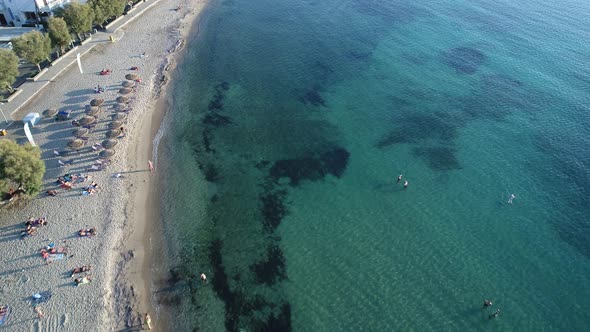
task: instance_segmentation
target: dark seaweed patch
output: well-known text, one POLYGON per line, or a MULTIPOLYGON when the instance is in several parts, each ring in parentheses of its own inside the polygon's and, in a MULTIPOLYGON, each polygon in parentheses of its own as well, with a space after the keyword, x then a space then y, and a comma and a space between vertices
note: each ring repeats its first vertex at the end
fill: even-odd
MULTIPOLYGON (((546 180, 542 183, 547 187, 546 192, 553 192, 551 203, 556 205, 546 210, 555 213, 555 217, 551 220, 560 238, 584 255, 590 259, 590 222, 588 218, 590 214, 590 174, 588 170, 590 166, 590 156, 586 149, 587 144, 579 143, 584 142, 586 135, 580 132, 550 134, 546 132, 537 134, 534 141, 538 150, 551 159, 552 167, 544 167, 538 171, 546 180)), ((546 163, 533 163, 531 167, 538 167, 546 163)))
POLYGON ((219 196, 216 194, 215 194, 211 196, 210 201, 211 203, 215 203, 219 200, 219 196))
MULTIPOLYGON (((225 327, 227 331, 236 332, 240 330, 240 315, 250 315, 251 325, 247 330, 258 331, 291 331, 291 322, 290 307, 289 303, 282 303, 277 311, 278 304, 268 303, 261 296, 256 296, 249 301, 239 290, 232 291, 229 285, 229 279, 224 267, 222 255, 223 242, 219 239, 215 239, 209 248, 209 258, 213 271, 213 276, 211 282, 213 289, 217 295, 225 304, 225 327)), ((268 247, 268 261, 261 263, 260 267, 253 267, 252 270, 260 270, 262 274, 267 272, 273 275, 275 279, 282 278, 286 278, 284 259, 282 252, 277 248, 268 247)), ((239 274, 233 280, 239 280, 239 274)))
POLYGON ((347 56, 349 59, 361 61, 367 61, 371 59, 372 53, 373 52, 348 51, 347 56))
POLYGON ((215 127, 219 127, 227 125, 232 123, 231 118, 228 116, 221 115, 217 113, 210 112, 203 118, 202 123, 206 125, 214 126, 215 127))
POLYGON ((446 171, 450 170, 461 169, 461 166, 456 156, 457 152, 455 148, 440 146, 435 147, 419 147, 413 149, 413 154, 422 158, 426 160, 430 168, 437 171, 446 171))
POLYGON ((286 215, 288 211, 284 203, 287 193, 285 190, 276 190, 276 191, 264 193, 260 198, 262 205, 261 211, 263 217, 265 230, 271 232, 275 230, 280 224, 282 220, 286 215))
POLYGON ((254 328, 254 331, 271 332, 278 332, 276 331, 284 332, 288 332, 292 330, 291 325, 291 309, 289 303, 284 303, 280 308, 278 314, 272 312, 266 322, 257 322, 254 328))
POLYGON ((281 160, 274 163, 270 170, 270 176, 276 180, 283 177, 288 177, 292 185, 296 186, 303 180, 317 181, 325 176, 325 173, 323 172, 321 162, 317 159, 310 157, 303 157, 305 158, 281 160))
POLYGON ((306 92, 299 100, 306 104, 310 104, 316 107, 322 106, 325 107, 326 105, 324 100, 322 97, 318 88, 314 88, 306 92))
POLYGON ((475 73, 478 69, 484 62, 486 57, 484 53, 476 49, 469 47, 457 47, 443 53, 443 60, 446 64, 455 69, 456 72, 460 74, 471 74, 475 73))
POLYGON ((500 121, 513 112, 518 110, 527 111, 533 111, 541 107, 546 96, 541 95, 532 90, 527 90, 522 82, 505 75, 486 75, 482 77, 480 90, 472 95, 457 99, 456 103, 458 107, 467 118, 490 119, 500 121))
POLYGON ((339 148, 326 152, 321 155, 320 159, 324 168, 326 172, 340 178, 344 172, 346 168, 350 154, 348 151, 342 148, 339 148))
POLYGON ((270 245, 267 249, 267 259, 251 265, 250 268, 253 272, 255 274, 256 282, 268 285, 269 286, 279 281, 285 280, 287 278, 285 264, 285 258, 280 248, 276 245, 270 245))
POLYGON ((375 146, 382 149, 394 144, 405 143, 415 143, 422 140, 439 140, 446 142, 456 138, 458 126, 463 122, 452 116, 434 113, 426 115, 407 115, 399 120, 397 128, 380 139, 375 146))
POLYGON ((205 179, 210 182, 215 182, 219 180, 220 179, 219 172, 215 166, 212 164, 210 163, 206 165, 204 176, 205 174, 205 179))
POLYGON ((213 110, 222 110, 223 108, 223 101, 225 97, 225 92, 230 89, 229 88, 229 83, 225 82, 221 82, 221 83, 215 86, 215 93, 213 97, 209 103, 208 108, 210 111, 213 110))
POLYGON ((323 179, 326 175, 331 174, 337 177, 341 177, 347 165, 350 154, 348 151, 342 148, 337 148, 326 152, 318 156, 308 156, 296 159, 288 159, 276 161, 269 171, 269 174, 275 181, 281 178, 286 177, 290 179, 290 184, 296 186, 303 180, 315 181, 323 179))
POLYGON ((257 163, 256 163, 255 167, 260 170, 261 170, 267 167, 270 163, 270 161, 266 160, 262 160, 257 163))
POLYGON ((211 146, 212 133, 210 129, 208 128, 207 128, 203 130, 202 134, 203 140, 203 144, 207 153, 215 153, 215 151, 211 146))
POLYGON ((213 269, 214 275, 211 283, 215 292, 225 303, 225 326, 228 331, 238 331, 239 314, 239 305, 238 296, 231 291, 228 281, 228 277, 225 271, 221 252, 223 245, 222 241, 220 239, 216 239, 211 244, 209 252, 209 258, 213 269))

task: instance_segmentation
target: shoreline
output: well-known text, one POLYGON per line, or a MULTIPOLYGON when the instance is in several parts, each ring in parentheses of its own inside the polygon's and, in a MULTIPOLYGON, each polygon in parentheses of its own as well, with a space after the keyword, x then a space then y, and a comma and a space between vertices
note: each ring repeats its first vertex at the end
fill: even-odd
MULTIPOLYGON (((93 48, 82 57, 85 73, 81 74, 75 66, 71 66, 52 79, 49 86, 35 95, 24 107, 40 113, 49 108, 71 111, 72 119, 83 118, 85 106, 91 99, 99 97, 106 101, 95 128, 90 132, 87 145, 78 151, 68 151, 65 146, 72 137, 73 128, 69 121, 59 122, 44 117, 31 131, 41 149, 46 168, 42 193, 20 208, 2 211, 0 218, 0 247, 4 253, 0 258, 0 302, 10 305, 11 314, 3 330, 41 330, 60 331, 137 329, 141 314, 149 311, 155 326, 164 328, 165 324, 157 319, 159 309, 152 300, 154 247, 162 244, 159 219, 158 175, 150 176, 146 161, 152 157, 152 144, 167 109, 171 81, 174 76, 176 62, 181 60, 186 48, 178 47, 177 40, 185 39, 207 1, 185 0, 180 11, 174 10, 178 2, 160 0, 120 29, 121 39, 114 43, 97 39, 93 48), (115 98, 125 75, 131 66, 139 66, 142 80, 131 95, 130 111, 126 121, 126 136, 117 140, 116 152, 106 170, 95 172, 87 171, 99 157, 88 145, 103 142, 115 98), (71 191, 56 187, 55 177, 67 174, 88 174, 101 186, 97 194, 83 197, 80 190, 89 183, 76 183, 71 191), (37 235, 20 240, 19 235, 24 219, 45 216, 50 224, 40 229, 37 235), (44 264, 38 252, 52 242, 67 249, 68 255, 48 265, 44 264), (76 288, 70 275, 72 268, 92 264, 92 283, 76 288), (78 238, 77 231, 85 227, 96 227, 99 234, 91 239, 78 238), (41 303, 31 301, 31 294, 46 292, 51 296, 41 303), (31 305, 40 305, 45 315, 38 319, 31 305), (107 90, 98 97, 91 88, 98 84, 107 90), (46 197, 43 192, 55 188, 59 191, 57 197, 46 197), (95 74, 103 68, 113 69, 112 75, 102 76, 95 74), (114 174, 124 174, 120 179, 114 174), (143 52, 149 56, 139 56, 143 52)), ((23 141, 22 129, 16 129, 10 138, 23 141)))
MULTIPOLYGON (((135 190, 136 195, 130 195, 129 200, 134 208, 128 214, 133 225, 143 225, 130 234, 129 240, 124 247, 123 252, 139 248, 129 269, 130 276, 121 280, 127 287, 138 285, 135 289, 137 310, 140 314, 147 312, 151 314, 153 330, 163 330, 170 326, 162 313, 164 308, 157 306, 153 290, 157 278, 167 275, 167 263, 157 264, 155 253, 164 253, 166 246, 162 222, 160 214, 161 196, 161 179, 158 173, 158 135, 163 128, 164 122, 170 111, 173 104, 171 94, 174 89, 174 83, 178 65, 183 62, 186 54, 186 43, 198 36, 200 19, 208 2, 196 0, 193 4, 198 8, 191 8, 185 12, 178 28, 179 38, 182 42, 181 47, 164 59, 156 80, 161 84, 156 84, 154 94, 150 96, 154 103, 149 109, 151 116, 144 117, 138 125, 139 132, 130 148, 128 163, 129 169, 139 169, 146 167, 148 159, 153 161, 155 166, 155 174, 143 176, 143 180, 135 190), (145 205, 145 209, 137 208, 145 205), (152 222, 142 222, 148 220, 152 222)), ((135 299, 126 298, 127 302, 133 303, 135 299)))

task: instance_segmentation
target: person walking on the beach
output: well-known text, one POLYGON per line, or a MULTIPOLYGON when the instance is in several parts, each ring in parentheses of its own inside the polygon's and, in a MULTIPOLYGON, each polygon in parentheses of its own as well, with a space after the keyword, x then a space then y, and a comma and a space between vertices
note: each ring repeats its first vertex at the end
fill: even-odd
POLYGON ((400 174, 397 178, 397 183, 399 183, 402 179, 402 174, 400 174))
POLYGON ((34 308, 34 312, 36 313, 38 318, 40 319, 44 318, 44 314, 39 306, 35 306, 34 308))
POLYGON ((155 172, 154 171, 154 166, 151 160, 148 161, 148 166, 151 173, 155 172))
POLYGON ((207 278, 205 274, 203 273, 201 273, 200 277, 201 281, 205 284, 207 283, 207 278))
POLYGON ((147 312, 144 317, 144 325, 146 325, 148 330, 151 330, 152 329, 151 322, 151 318, 149 314, 147 312))

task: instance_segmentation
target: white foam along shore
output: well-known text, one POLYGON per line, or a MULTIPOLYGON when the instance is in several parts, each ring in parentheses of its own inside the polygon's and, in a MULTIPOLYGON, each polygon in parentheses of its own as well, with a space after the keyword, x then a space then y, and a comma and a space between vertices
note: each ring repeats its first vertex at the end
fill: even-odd
POLYGON ((114 35, 119 38, 115 43, 95 40, 96 46, 82 58, 83 75, 76 66, 71 66, 25 106, 28 111, 41 113, 48 108, 71 111, 71 118, 81 118, 90 99, 101 98, 105 100, 96 126, 88 135, 87 145, 77 152, 68 150, 67 143, 73 138, 71 121, 58 122, 46 117, 32 130, 35 141, 41 148, 47 170, 44 180, 44 190, 55 189, 59 192, 55 197, 40 195, 24 207, 0 211, 0 305, 9 305, 9 317, 0 328, 9 331, 42 330, 77 331, 117 331, 139 323, 142 312, 151 312, 152 320, 157 322, 157 314, 150 305, 148 270, 149 242, 137 240, 153 237, 145 232, 154 221, 146 211, 158 207, 146 205, 157 175, 150 175, 146 160, 151 159, 152 143, 150 136, 160 117, 154 115, 156 98, 166 98, 158 92, 178 50, 178 42, 183 40, 204 4, 204 0, 161 0, 114 35), (121 85, 128 73, 138 73, 141 79, 132 93, 125 125, 126 136, 117 139, 116 152, 105 171, 88 171, 100 157, 90 146, 102 142, 112 117, 121 85), (20 233, 29 217, 45 217, 49 225, 40 227, 36 235, 21 239, 20 233), (55 183, 58 177, 68 173, 91 176, 84 182, 76 182, 73 189, 67 190, 55 183), (66 250, 64 257, 47 264, 39 251, 51 243, 66 250), (92 283, 77 286, 70 275, 73 268, 92 264, 93 270, 76 276, 92 275, 92 283), (91 238, 79 238, 78 229, 95 227, 99 234, 91 238), (96 194, 83 196, 82 189, 94 181, 100 186, 96 194), (32 300, 35 293, 50 294, 48 299, 32 300), (94 89, 98 84, 107 90, 101 94, 95 94, 94 89), (101 69, 112 69, 110 75, 98 75, 101 69), (71 151, 65 156, 56 156, 53 151, 71 151), (44 318, 38 318, 35 307, 43 312, 44 318), (131 268, 129 262, 142 259, 131 268), (139 67, 138 71, 129 70, 135 66, 139 67))

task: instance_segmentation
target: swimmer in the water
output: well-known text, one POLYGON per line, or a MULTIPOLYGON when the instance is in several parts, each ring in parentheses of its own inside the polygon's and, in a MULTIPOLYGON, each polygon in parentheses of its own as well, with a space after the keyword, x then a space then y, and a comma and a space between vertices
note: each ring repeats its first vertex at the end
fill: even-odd
POLYGON ((404 189, 408 187, 409 184, 407 180, 404 182, 404 189))
POLYGON ((517 197, 513 194, 512 193, 509 197, 508 203, 511 204, 512 204, 514 198, 515 198, 517 197))
POLYGON ((397 182, 399 183, 400 182, 402 178, 402 174, 400 174, 397 178, 397 182))

